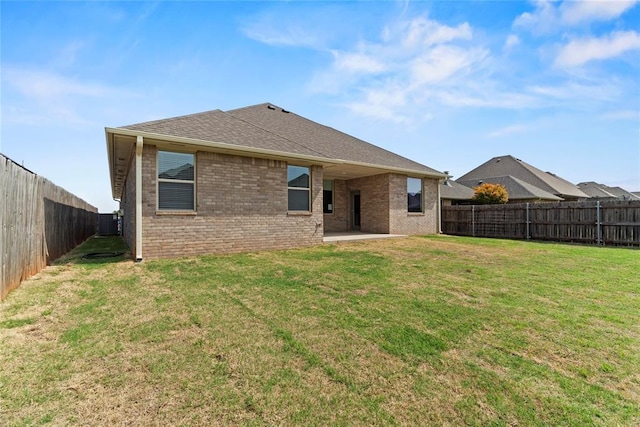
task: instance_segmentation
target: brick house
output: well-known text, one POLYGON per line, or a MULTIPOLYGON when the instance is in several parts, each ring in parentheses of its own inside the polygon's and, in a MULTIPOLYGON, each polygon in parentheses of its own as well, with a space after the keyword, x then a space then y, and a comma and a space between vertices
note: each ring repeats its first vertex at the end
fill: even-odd
POLYGON ((439 232, 439 182, 445 174, 270 104, 266 103, 225 112, 218 110, 115 128, 105 128, 113 198, 120 202, 123 213, 123 234, 136 259, 289 248, 323 243, 324 232, 344 232, 356 230, 369 233, 406 234, 429 234, 439 232))

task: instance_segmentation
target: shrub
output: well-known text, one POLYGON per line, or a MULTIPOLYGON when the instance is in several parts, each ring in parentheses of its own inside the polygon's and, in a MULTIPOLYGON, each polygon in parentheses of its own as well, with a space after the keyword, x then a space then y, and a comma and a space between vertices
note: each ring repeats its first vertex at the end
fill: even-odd
POLYGON ((508 193, 505 187, 499 184, 484 183, 474 188, 474 193, 473 200, 480 204, 504 204, 508 202, 508 193))

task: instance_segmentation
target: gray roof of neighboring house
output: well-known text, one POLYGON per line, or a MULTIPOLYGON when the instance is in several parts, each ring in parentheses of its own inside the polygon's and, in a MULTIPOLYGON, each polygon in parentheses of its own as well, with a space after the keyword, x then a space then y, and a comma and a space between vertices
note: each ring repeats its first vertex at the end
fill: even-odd
POLYGON ((256 105, 228 111, 229 115, 245 121, 282 137, 300 144, 327 157, 351 162, 364 163, 418 171, 429 174, 440 174, 442 173, 421 164, 376 146, 337 130, 310 120, 269 103, 256 105))
POLYGON ((609 199, 617 198, 618 197, 605 189, 603 185, 595 182, 583 182, 577 184, 578 188, 582 191, 587 194, 592 198, 609 199))
POLYGON ((474 190, 455 181, 449 179, 440 185, 440 193, 441 199, 460 200, 471 200, 474 195, 474 190))
POLYGON ((625 200, 640 200, 640 198, 635 195, 632 193, 619 187, 612 187, 606 186, 607 191, 613 194, 620 199, 625 200))
POLYGON ((496 177, 488 177, 481 180, 464 180, 461 178, 457 180, 457 182, 468 187, 472 188, 484 183, 499 184, 507 189, 509 200, 531 200, 560 201, 564 199, 512 176, 498 176, 496 177))
POLYGON ((640 200, 640 196, 639 196, 620 187, 612 187, 594 182, 585 182, 577 184, 579 188, 586 193, 595 198, 612 198, 624 200, 640 200))
POLYGON ((506 155, 493 158, 464 175, 457 180, 458 182, 474 180, 483 180, 487 182, 485 178, 492 177, 511 176, 547 192, 563 198, 588 198, 589 196, 583 192, 575 185, 549 172, 544 172, 525 162, 510 155, 506 155))
POLYGON ((230 144, 245 147, 268 150, 293 155, 301 155, 388 167, 437 176, 443 173, 324 125, 312 121, 269 103, 257 105, 228 111, 216 110, 183 116, 124 126, 120 128, 176 137, 187 138, 202 141, 230 144))

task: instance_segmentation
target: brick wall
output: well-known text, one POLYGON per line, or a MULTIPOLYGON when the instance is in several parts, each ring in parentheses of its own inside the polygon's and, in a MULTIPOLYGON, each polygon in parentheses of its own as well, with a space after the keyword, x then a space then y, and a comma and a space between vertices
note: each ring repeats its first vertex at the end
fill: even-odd
POLYGON ((349 231, 349 219, 350 215, 349 204, 349 192, 347 188, 347 181, 343 180, 334 180, 334 212, 331 214, 324 214, 324 231, 329 232, 344 232, 349 231))
POLYGON ((391 174, 389 176, 390 200, 390 222, 389 233, 394 234, 407 234, 411 235, 424 234, 433 234, 438 233, 439 228, 438 223, 438 179, 423 179, 423 213, 409 213, 407 210, 407 175, 391 174))
POLYGON ((381 174, 354 179, 347 181, 348 198, 353 191, 360 191, 361 217, 361 226, 360 231, 367 233, 390 233, 389 228, 389 202, 390 198, 389 191, 389 178, 390 174, 381 174))
POLYGON ((287 164, 281 161, 253 158, 206 152, 197 152, 196 157, 196 213, 177 214, 156 211, 156 147, 145 144, 143 152, 143 258, 147 259, 215 253, 224 253, 271 249, 281 249, 311 245, 322 243, 323 229, 322 196, 322 167, 312 167, 312 212, 308 214, 291 214, 287 212, 287 164))
POLYGON ((342 232, 351 230, 351 192, 360 191, 361 207, 361 232, 372 233, 409 234, 409 235, 438 233, 438 219, 437 180, 423 179, 423 198, 424 208, 422 213, 407 213, 407 176, 398 174, 379 174, 345 181, 341 180, 334 180, 334 214, 324 214, 325 232, 342 232))

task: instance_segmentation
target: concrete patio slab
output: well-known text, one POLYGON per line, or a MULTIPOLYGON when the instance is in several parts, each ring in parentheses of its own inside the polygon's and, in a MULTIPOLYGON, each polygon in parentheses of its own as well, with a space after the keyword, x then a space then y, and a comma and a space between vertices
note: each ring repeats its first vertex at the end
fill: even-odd
POLYGON ((323 238, 323 242, 328 243, 344 242, 348 241, 369 240, 379 239, 394 238, 407 237, 406 235, 392 234, 378 234, 358 232, 326 232, 323 238))

